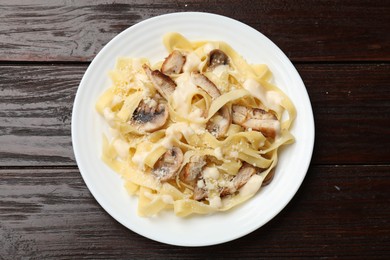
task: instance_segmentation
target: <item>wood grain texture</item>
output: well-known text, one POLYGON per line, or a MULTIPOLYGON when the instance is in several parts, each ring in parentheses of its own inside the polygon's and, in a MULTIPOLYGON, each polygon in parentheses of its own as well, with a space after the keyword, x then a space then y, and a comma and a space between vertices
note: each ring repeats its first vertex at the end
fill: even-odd
POLYGON ((313 163, 325 164, 332 163, 346 164, 351 163, 358 164, 377 163, 381 164, 390 162, 390 90, 389 86, 390 78, 390 64, 374 64, 370 65, 364 64, 315 64, 311 65, 296 65, 304 81, 312 103, 315 121, 316 135, 313 163))
POLYGON ((3 243, 0 249, 0 257, 18 259, 25 257, 32 259, 67 259, 71 258, 116 259, 196 259, 200 257, 212 259, 236 259, 244 255, 248 258, 286 257, 295 258, 310 257, 364 259, 381 257, 390 253, 390 223, 388 219, 390 196, 388 189, 390 182, 388 176, 389 166, 314 166, 309 169, 308 174, 301 188, 285 210, 269 223, 256 231, 240 239, 220 245, 202 248, 189 248, 170 246, 149 240, 130 231, 110 217, 96 202, 87 189, 78 171, 70 168, 36 169, 0 169, 0 233, 3 243))
POLYGON ((365 0, 353 1, 325 1, 303 0, 297 1, 269 0, 260 2, 227 0, 229 1, 170 0, 102 1, 47 1, 43 0, 33 1, 14 1, 0 0, 0 61, 90 61, 108 41, 125 29, 143 20, 158 15, 181 11, 202 11, 224 15, 246 23, 266 35, 280 47, 294 61, 390 61, 390 34, 388 33, 390 21, 390 2, 365 0))
MULTIPOLYGON (((316 130, 316 141, 313 162, 318 164, 387 163, 390 159, 390 155, 387 151, 390 146, 390 90, 388 86, 390 65, 386 64, 299 64, 297 67, 307 87, 312 103, 315 116, 316 130)), ((70 134, 71 113, 75 94, 79 83, 87 66, 57 66, 0 66, 1 77, 0 84, 0 166, 59 165, 75 165, 70 134)))
POLYGON ((300 0, 296 1, 274 0, 255 1, 183 0, 79 0, 0 0, 0 259, 243 259, 285 258, 290 259, 390 259, 390 152, 390 33, 390 1, 352 0, 300 0), (312 102, 316 131, 315 147, 311 165, 301 188, 285 209, 266 225, 246 236, 231 242, 214 246, 190 248, 170 246, 147 239, 129 230, 117 222, 99 206, 88 190, 76 166, 71 143, 71 121, 73 101, 80 81, 89 63, 106 43, 126 28, 153 16, 182 11, 202 11, 224 15, 248 24, 264 34, 279 46, 294 63, 303 79, 312 102))
POLYGON ((49 165, 68 164, 75 165, 71 143, 70 130, 71 114, 74 97, 83 72, 87 67, 67 67, 63 68, 58 66, 5 66, 0 68, 0 93, 1 97, 0 104, 0 166, 13 165, 49 165))

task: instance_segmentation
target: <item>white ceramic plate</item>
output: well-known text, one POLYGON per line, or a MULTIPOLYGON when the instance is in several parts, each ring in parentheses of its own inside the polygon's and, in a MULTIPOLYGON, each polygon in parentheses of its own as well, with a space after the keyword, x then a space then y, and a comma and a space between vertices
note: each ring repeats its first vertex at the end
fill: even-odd
POLYGON ((314 143, 314 122, 310 101, 304 85, 294 66, 278 47, 262 34, 247 25, 229 18, 207 13, 187 12, 163 15, 143 21, 125 30, 108 43, 94 59, 87 70, 79 86, 75 100, 72 117, 72 139, 75 156, 82 176, 89 189, 100 205, 115 219, 131 230, 145 237, 168 244, 184 246, 203 246, 223 243, 243 236, 261 227, 281 211, 292 198, 302 183, 310 162, 314 143), (266 63, 274 74, 275 82, 293 101, 297 109, 297 118, 291 130, 297 141, 282 151, 273 181, 247 202, 227 212, 204 216, 197 216, 181 219, 169 211, 152 218, 142 218, 136 215, 137 198, 127 195, 120 177, 106 166, 100 159, 104 123, 95 110, 95 103, 100 94, 110 85, 107 72, 114 67, 116 58, 121 56, 142 57, 149 58, 153 63, 166 57, 167 53, 162 43, 162 36, 168 32, 179 32, 191 40, 215 40, 227 42, 250 63, 266 63))

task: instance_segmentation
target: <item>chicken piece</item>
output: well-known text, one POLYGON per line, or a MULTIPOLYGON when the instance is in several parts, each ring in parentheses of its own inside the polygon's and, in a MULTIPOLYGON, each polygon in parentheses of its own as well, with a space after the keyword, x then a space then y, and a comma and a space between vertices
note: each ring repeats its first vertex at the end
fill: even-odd
POLYGON ((280 131, 280 123, 274 114, 258 108, 251 108, 239 105, 232 105, 232 122, 240 125, 247 129, 251 129, 253 130, 260 131, 265 137, 275 138, 280 131))
POLYGON ((165 152, 156 163, 153 170, 153 174, 162 182, 174 179, 176 176, 184 158, 183 153, 180 148, 176 147, 173 147, 173 148, 165 152))
POLYGON ((182 55, 179 51, 175 50, 165 59, 165 60, 162 65, 161 70, 161 72, 167 75, 175 74, 179 74, 182 70, 183 67, 186 60, 185 56, 182 55))
POLYGON ((176 83, 168 76, 164 74, 158 70, 152 70, 145 64, 144 63, 143 68, 148 77, 151 81, 158 92, 167 100, 171 96, 174 91, 176 87, 176 83))
POLYGON ((196 182, 201 173, 203 168, 206 164, 206 162, 203 156, 195 155, 190 158, 190 160, 182 170, 179 176, 180 176, 180 180, 190 185, 196 185, 196 182))
POLYGON ((193 83, 198 86, 211 96, 214 99, 220 96, 221 94, 219 90, 212 81, 211 81, 204 75, 197 72, 192 72, 191 74, 191 78, 193 83))
POLYGON ((221 197, 233 194, 239 189, 246 184, 251 177, 255 174, 256 174, 257 170, 255 167, 247 163, 245 163, 240 169, 237 174, 232 180, 232 184, 230 187, 226 187, 222 189, 221 193, 221 197))

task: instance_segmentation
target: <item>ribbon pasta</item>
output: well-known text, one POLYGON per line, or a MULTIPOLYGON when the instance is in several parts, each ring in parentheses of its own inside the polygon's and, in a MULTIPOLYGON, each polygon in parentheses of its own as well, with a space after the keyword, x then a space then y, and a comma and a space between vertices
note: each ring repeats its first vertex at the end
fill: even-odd
POLYGON ((108 73, 113 85, 103 93, 96 103, 96 109, 108 124, 112 133, 110 137, 103 136, 103 149, 102 160, 123 177, 125 187, 129 194, 138 196, 138 215, 143 216, 152 216, 166 209, 172 209, 177 216, 184 217, 193 214, 206 214, 230 209, 254 196, 260 188, 271 181, 277 163, 279 147, 295 141, 289 130, 296 116, 296 110, 290 99, 278 88, 270 82, 271 73, 265 64, 249 64, 225 42, 192 42, 177 33, 167 33, 162 40, 170 55, 162 62, 151 64, 144 58, 119 58, 114 69, 108 73))

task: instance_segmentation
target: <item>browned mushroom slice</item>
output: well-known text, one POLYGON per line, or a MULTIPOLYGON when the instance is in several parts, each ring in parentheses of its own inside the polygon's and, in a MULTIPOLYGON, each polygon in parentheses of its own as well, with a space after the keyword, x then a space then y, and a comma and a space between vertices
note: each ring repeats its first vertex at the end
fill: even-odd
POLYGON ((165 59, 165 60, 163 63, 161 68, 161 72, 168 75, 173 74, 177 74, 181 72, 184 64, 186 60, 185 56, 182 55, 179 51, 175 50, 165 59))
POLYGON ((247 129, 251 128, 253 130, 260 131, 264 136, 268 137, 275 138, 277 134, 280 130, 280 123, 274 114, 258 108, 251 108, 239 105, 232 105, 232 119, 233 123, 238 124, 242 126, 247 129))
POLYGON ((232 121, 230 110, 228 106, 223 106, 209 121, 206 126, 207 130, 213 135, 217 138, 224 136, 227 132, 232 121))
POLYGON ((208 69, 211 70, 220 65, 226 65, 229 63, 229 59, 227 55, 222 51, 218 49, 213 49, 209 54, 209 61, 208 65, 209 65, 208 69))
POLYGON ((142 100, 139 105, 132 115, 130 122, 134 126, 141 131, 152 132, 159 129, 164 126, 168 118, 169 112, 166 104, 162 103, 152 102, 146 103, 142 100))
POLYGON ((196 185, 196 182, 198 178, 201 173, 203 168, 206 164, 206 161, 205 161, 203 156, 202 156, 195 155, 190 158, 190 160, 182 170, 179 176, 182 181, 190 185, 196 185))
POLYGON ((257 171, 255 167, 247 163, 245 163, 240 169, 235 177, 233 178, 231 187, 227 187, 222 189, 221 193, 221 197, 229 195, 234 193, 248 182, 248 181, 257 171))
POLYGON ((176 147, 173 147, 173 148, 164 153, 159 159, 156 163, 153 170, 153 174, 161 181, 167 181, 175 178, 178 171, 179 170, 183 160, 183 154, 180 148, 176 147))
POLYGON ((192 71, 191 76, 193 83, 201 88, 207 93, 214 99, 220 96, 221 94, 219 90, 212 81, 211 81, 204 75, 197 72, 193 72, 192 71))
POLYGON ((275 173, 275 168, 271 170, 264 179, 261 186, 262 186, 262 187, 267 185, 270 184, 274 177, 275 173))
POLYGON ((144 70, 158 92, 159 92, 167 101, 169 96, 173 93, 176 87, 176 83, 168 76, 164 74, 158 70, 152 70, 145 64, 144 63, 143 68, 144 70))

